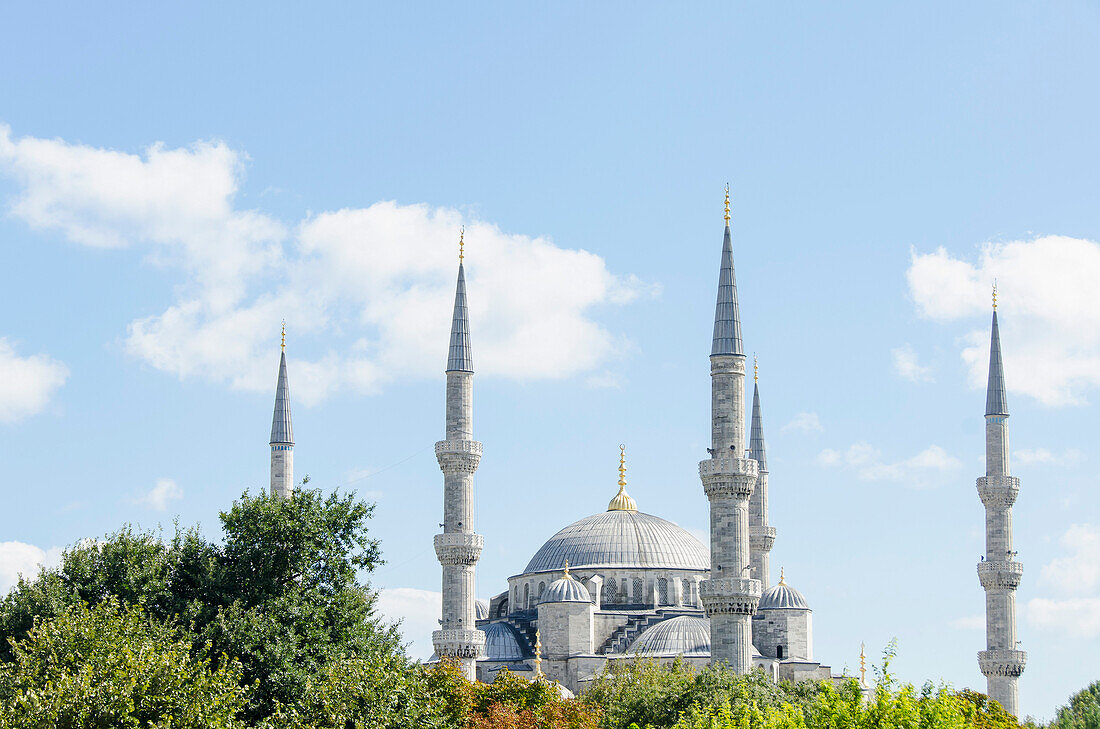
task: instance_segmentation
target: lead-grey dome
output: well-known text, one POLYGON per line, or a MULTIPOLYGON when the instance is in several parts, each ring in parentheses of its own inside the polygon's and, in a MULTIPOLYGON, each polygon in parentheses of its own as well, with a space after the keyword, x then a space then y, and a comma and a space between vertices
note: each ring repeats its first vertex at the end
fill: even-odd
POLYGON ((630 654, 652 656, 709 656, 711 648, 710 641, 710 622, 704 618, 689 616, 678 616, 661 622, 645 630, 630 646, 626 652, 630 654))
POLYGON ((758 610, 777 609, 801 609, 810 610, 809 606, 803 595, 796 589, 786 584, 781 577, 780 583, 763 592, 758 605, 758 610))
POLYGON ((562 570, 567 562, 572 569, 604 567, 650 568, 709 570, 709 551, 688 531, 673 523, 655 516, 635 511, 613 510, 589 516, 565 527, 552 537, 539 549, 526 567, 525 573, 562 570))
POLYGON ((485 647, 485 658, 489 660, 504 661, 514 661, 523 659, 523 653, 514 629, 505 622, 495 622, 487 625, 482 629, 486 636, 485 647))
POLYGON ((591 603, 591 596, 585 585, 567 575, 551 583, 540 602, 554 603, 559 602, 574 602, 591 603))
POLYGON ((489 615, 489 604, 483 600, 475 600, 475 620, 481 620, 488 619, 489 615))

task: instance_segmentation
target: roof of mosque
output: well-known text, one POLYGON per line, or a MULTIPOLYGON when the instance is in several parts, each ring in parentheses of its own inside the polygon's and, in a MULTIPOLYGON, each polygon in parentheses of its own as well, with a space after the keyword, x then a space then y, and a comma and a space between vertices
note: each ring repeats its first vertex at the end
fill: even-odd
POLYGON ((484 659, 490 660, 505 661, 521 660, 524 656, 517 635, 511 626, 503 622, 495 622, 487 625, 482 629, 486 637, 484 653, 484 659))
POLYGON ((591 603, 591 596, 585 585, 568 575, 551 583, 540 601, 545 603, 556 602, 576 602, 591 603))
POLYGON ((707 548, 685 529, 672 522, 642 512, 627 510, 611 510, 580 519, 560 530, 539 549, 526 567, 525 573, 562 570, 567 564, 575 569, 599 567, 651 568, 709 570, 709 554, 707 548))
POLYGON ((626 652, 632 654, 654 656, 709 656, 711 648, 710 639, 710 624, 708 619, 694 616, 680 616, 664 620, 645 630, 630 646, 626 652))
POLYGON ((781 578, 780 583, 771 587, 763 592, 757 608, 761 610, 774 609, 810 609, 805 597, 796 589, 790 586, 781 578))

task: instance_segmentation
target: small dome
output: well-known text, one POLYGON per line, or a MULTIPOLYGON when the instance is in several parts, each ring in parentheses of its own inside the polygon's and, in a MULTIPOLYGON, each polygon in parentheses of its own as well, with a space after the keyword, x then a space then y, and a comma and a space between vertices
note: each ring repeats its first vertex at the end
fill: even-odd
POLYGON ((710 621, 705 618, 689 616, 680 616, 662 621, 644 631, 627 649, 627 654, 652 656, 709 656, 711 648, 710 639, 710 621))
POLYGON ((514 629, 505 622, 495 622, 487 625, 482 629, 486 637, 484 658, 488 660, 505 661, 514 661, 523 659, 523 653, 514 629))
POLYGON ((590 594, 586 587, 580 582, 568 575, 567 570, 565 576, 550 584, 541 600, 544 603, 576 602, 591 603, 592 599, 590 594))
POLYGON ((475 600, 475 620, 483 620, 489 618, 489 607, 488 603, 482 600, 475 600))
POLYGON ((809 606, 803 595, 796 589, 786 584, 781 569, 781 576, 778 584, 763 592, 758 605, 758 610, 779 609, 799 609, 810 610, 809 606))

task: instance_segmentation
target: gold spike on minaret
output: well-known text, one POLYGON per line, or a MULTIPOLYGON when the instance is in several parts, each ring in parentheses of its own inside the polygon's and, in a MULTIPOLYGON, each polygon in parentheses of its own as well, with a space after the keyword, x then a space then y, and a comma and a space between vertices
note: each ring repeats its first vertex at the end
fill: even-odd
POLYGON ((996 311, 997 307, 997 283, 995 278, 993 285, 992 294, 992 302, 993 310, 996 311))
POLYGON ((620 444, 619 484, 619 491, 609 504, 608 511, 637 511, 637 503, 626 493, 625 462, 625 445, 620 444))
POLYGON ((460 262, 462 262, 464 258, 464 225, 460 229, 460 262))
POLYGON ((757 357, 754 352, 754 384, 758 382, 758 362, 757 357))
POLYGON ((285 323, 285 318, 282 322, 281 343, 281 351, 285 351, 286 328, 285 323))
POLYGON ((730 192, 729 185, 730 184, 726 183, 725 190, 725 206, 724 219, 728 227, 731 217, 730 212, 730 192))

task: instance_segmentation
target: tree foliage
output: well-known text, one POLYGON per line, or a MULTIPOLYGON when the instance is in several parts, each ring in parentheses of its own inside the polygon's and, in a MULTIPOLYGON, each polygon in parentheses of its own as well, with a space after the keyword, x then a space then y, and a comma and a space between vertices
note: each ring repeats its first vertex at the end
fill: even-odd
POLYGON ((1100 729, 1100 680, 1070 697, 1069 703, 1059 709, 1055 718, 1049 727, 1053 729, 1100 729))

